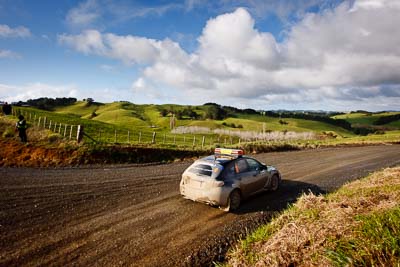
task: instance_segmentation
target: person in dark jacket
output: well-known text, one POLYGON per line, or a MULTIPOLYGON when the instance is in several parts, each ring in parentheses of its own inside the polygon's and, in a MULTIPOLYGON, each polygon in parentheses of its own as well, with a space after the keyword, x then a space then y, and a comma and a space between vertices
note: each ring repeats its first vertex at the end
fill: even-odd
POLYGON ((19 115, 18 117, 19 121, 17 122, 16 127, 19 133, 19 136, 21 140, 21 142, 26 143, 27 141, 27 133, 26 135, 27 124, 25 119, 23 115, 19 115))
POLYGON ((5 103, 2 107, 2 110, 5 115, 10 115, 12 111, 12 109, 11 105, 6 102, 5 103))

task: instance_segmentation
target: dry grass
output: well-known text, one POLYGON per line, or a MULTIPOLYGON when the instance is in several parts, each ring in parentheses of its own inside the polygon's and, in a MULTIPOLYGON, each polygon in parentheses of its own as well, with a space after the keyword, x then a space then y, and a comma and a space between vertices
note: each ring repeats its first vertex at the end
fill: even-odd
MULTIPOLYGON (((74 140, 70 141, 63 139, 62 135, 58 133, 54 133, 53 131, 32 125, 32 123, 28 122, 27 137, 28 135, 28 142, 32 144, 45 146, 46 147, 57 147, 60 145, 64 145, 66 144, 71 145, 75 145, 74 140)), ((16 117, 8 116, 0 116, 0 136, 6 139, 12 140, 19 141, 18 133, 15 129, 15 125, 17 121, 16 117)))
MULTIPOLYGON (((303 195, 296 204, 276 218, 269 224, 260 228, 245 240, 233 251, 228 256, 229 260, 227 265, 232 266, 328 266, 343 265, 347 266, 368 265, 374 265, 381 266, 387 264, 391 265, 400 263, 398 256, 400 244, 399 238, 393 240, 395 248, 383 253, 384 244, 380 250, 369 248, 374 246, 368 236, 364 238, 362 234, 368 224, 371 216, 388 211, 399 211, 400 197, 400 166, 378 172, 364 179, 349 183, 335 193, 325 196, 316 196, 311 193, 303 195), (362 253, 357 252, 358 248, 354 248, 354 240, 362 240, 360 246, 364 247, 362 253)), ((376 244, 381 240, 374 240, 376 244)), ((382 231, 387 231, 384 226, 382 231)))

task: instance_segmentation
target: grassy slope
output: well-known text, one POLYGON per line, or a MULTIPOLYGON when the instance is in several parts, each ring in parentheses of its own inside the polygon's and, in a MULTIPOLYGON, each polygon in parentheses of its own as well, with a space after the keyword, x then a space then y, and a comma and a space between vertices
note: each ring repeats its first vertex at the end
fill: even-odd
POLYGON ((82 117, 88 116, 93 113, 91 112, 96 112, 100 107, 104 106, 104 104, 96 103, 94 103, 88 107, 87 102, 81 101, 79 101, 75 103, 75 104, 63 107, 58 107, 55 111, 60 113, 76 115, 82 117))
POLYGON ((400 259, 400 166, 372 174, 368 177, 348 184, 344 186, 336 192, 325 196, 304 195, 290 208, 274 219, 269 224, 262 226, 242 241, 237 248, 230 252, 228 262, 223 265, 230 266, 370 266, 399 266, 400 259))
MULTIPOLYGON (((374 113, 370 114, 360 113, 351 113, 340 115, 335 116, 332 118, 338 119, 342 119, 346 120, 352 124, 353 125, 373 125, 373 124, 379 117, 388 116, 392 115, 399 114, 400 112, 386 112, 382 113, 374 113)), ((394 123, 388 124, 388 126, 400 127, 400 122, 396 122, 394 123)))
MULTIPOLYGON (((85 131, 96 140, 110 141, 114 141, 114 130, 118 131, 118 142, 126 143, 128 139, 128 130, 133 140, 138 140, 139 136, 143 136, 143 141, 150 142, 154 131, 158 133, 158 138, 163 138, 164 134, 169 135, 169 139, 175 138, 170 132, 170 115, 163 117, 160 114, 160 110, 164 108, 168 110, 172 109, 175 111, 182 110, 189 107, 189 106, 167 104, 163 105, 138 105, 127 102, 116 102, 104 104, 98 103, 93 103, 88 107, 85 102, 80 101, 71 106, 58 108, 55 112, 48 112, 30 108, 24 109, 32 111, 39 116, 45 116, 54 121, 76 125, 80 124, 85 126, 85 131)), ((316 145, 328 143, 331 145, 336 145, 340 143, 362 143, 370 141, 379 142, 388 142, 399 141, 400 136, 399 131, 387 131, 385 135, 357 136, 350 132, 339 127, 320 122, 307 120, 286 118, 282 119, 288 124, 279 124, 279 118, 268 117, 259 115, 251 115, 237 114, 232 117, 222 120, 194 120, 187 118, 176 121, 176 126, 195 126, 206 127, 212 129, 220 128, 235 131, 249 131, 262 132, 264 129, 274 131, 314 132, 318 134, 322 132, 332 132, 338 138, 319 141, 315 141, 316 145), (230 126, 235 123, 236 128, 230 126), (241 128, 237 128, 240 124, 241 128)), ((201 116, 205 111, 205 106, 192 106, 191 108, 201 116)), ((199 132, 196 137, 199 141, 204 134, 199 132)), ((216 139, 215 135, 206 134, 210 139, 216 139)), ((184 141, 184 136, 177 136, 178 140, 184 141)), ((356 117, 361 114, 349 114, 356 117)), ((400 122, 394 122, 395 125, 400 122)))
MULTIPOLYGON (((174 111, 183 110, 185 106, 169 104, 161 105, 136 105, 125 102, 117 102, 99 105, 100 104, 94 104, 88 107, 85 102, 79 102, 70 106, 57 109, 56 112, 67 114, 74 114, 84 118, 89 118, 94 111, 97 115, 93 120, 104 122, 131 129, 140 128, 142 129, 147 127, 154 126, 151 131, 155 130, 168 131, 169 129, 170 117, 160 117, 160 110, 164 108, 168 110, 173 109, 174 111)), ((278 118, 265 117, 256 115, 240 115, 235 118, 228 118, 224 121, 206 120, 195 120, 185 119, 177 121, 177 126, 196 126, 207 127, 212 129, 219 128, 225 128, 235 130, 239 130, 228 127, 222 125, 223 122, 230 124, 234 123, 236 126, 240 125, 244 126, 240 130, 255 131, 261 132, 265 126, 266 130, 279 131, 285 130, 299 132, 315 131, 313 132, 331 131, 335 132, 341 136, 353 136, 353 134, 339 127, 320 122, 297 119, 284 119, 289 124, 285 125, 280 124, 278 118)), ((193 110, 200 115, 204 114, 203 106, 192 106, 193 110)))
POLYGON ((325 131, 331 131, 336 133, 341 136, 345 137, 349 137, 354 136, 354 134, 340 127, 321 122, 316 121, 297 119, 287 118, 281 119, 289 124, 283 125, 279 123, 280 118, 267 117, 252 115, 245 115, 240 118, 245 118, 250 121, 248 122, 258 128, 257 131, 263 128, 262 124, 265 123, 266 129, 271 130, 276 130, 280 131, 287 130, 291 131, 300 132, 313 131, 319 133, 325 131), (254 125, 254 121, 260 122, 254 125))

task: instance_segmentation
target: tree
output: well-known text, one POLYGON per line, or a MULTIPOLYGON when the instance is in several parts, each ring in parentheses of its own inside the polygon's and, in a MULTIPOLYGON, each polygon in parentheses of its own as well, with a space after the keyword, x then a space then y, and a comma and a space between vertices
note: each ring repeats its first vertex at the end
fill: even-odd
POLYGON ((168 114, 169 113, 168 110, 164 109, 163 108, 160 112, 160 114, 162 117, 166 117, 168 114))
POLYGON ((86 106, 90 106, 93 102, 94 104, 94 99, 92 98, 87 98, 86 101, 86 103, 87 101, 86 106))
POLYGON ((205 116, 204 114, 205 119, 221 120, 226 118, 226 111, 222 109, 219 105, 213 105, 209 104, 211 105, 206 105, 205 116))

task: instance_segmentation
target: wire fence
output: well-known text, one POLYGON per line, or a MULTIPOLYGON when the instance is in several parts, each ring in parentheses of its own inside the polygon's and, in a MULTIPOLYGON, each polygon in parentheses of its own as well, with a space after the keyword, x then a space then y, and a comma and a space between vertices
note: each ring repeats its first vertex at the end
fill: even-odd
POLYGON ((58 134, 62 138, 68 140, 74 140, 78 142, 85 141, 101 144, 115 144, 138 145, 168 145, 188 147, 199 147, 203 148, 207 146, 213 146, 217 144, 232 145, 241 143, 240 138, 232 136, 225 136, 186 134, 175 134, 153 131, 136 131, 117 129, 103 128, 99 127, 87 126, 83 124, 70 124, 57 121, 46 116, 41 116, 23 109, 18 109, 14 108, 11 114, 17 117, 22 114, 28 123, 39 128, 49 130, 54 133, 58 134))
POLYGON ((82 125, 75 125, 58 122, 54 120, 49 119, 46 117, 37 116, 37 115, 30 112, 24 111, 20 109, 13 109, 11 114, 17 117, 22 114, 25 119, 29 124, 43 129, 47 129, 55 133, 59 134, 62 138, 70 140, 75 140, 79 143, 82 139, 82 125))
POLYGON ((271 144, 283 142, 288 143, 295 142, 301 140, 310 140, 315 139, 315 134, 311 133, 277 132, 261 132, 235 131, 219 129, 209 130, 197 127, 178 127, 170 132, 166 132, 162 130, 157 131, 147 130, 135 130, 118 128, 108 124, 92 124, 81 119, 70 119, 71 122, 79 121, 79 124, 75 123, 68 123, 66 118, 59 115, 51 117, 49 113, 38 113, 22 108, 14 108, 12 112, 14 116, 23 115, 29 124, 33 125, 40 128, 49 130, 57 134, 63 139, 68 140, 91 142, 98 144, 148 145, 184 147, 200 148, 218 146, 240 146, 245 143, 251 142, 256 143, 271 144))

